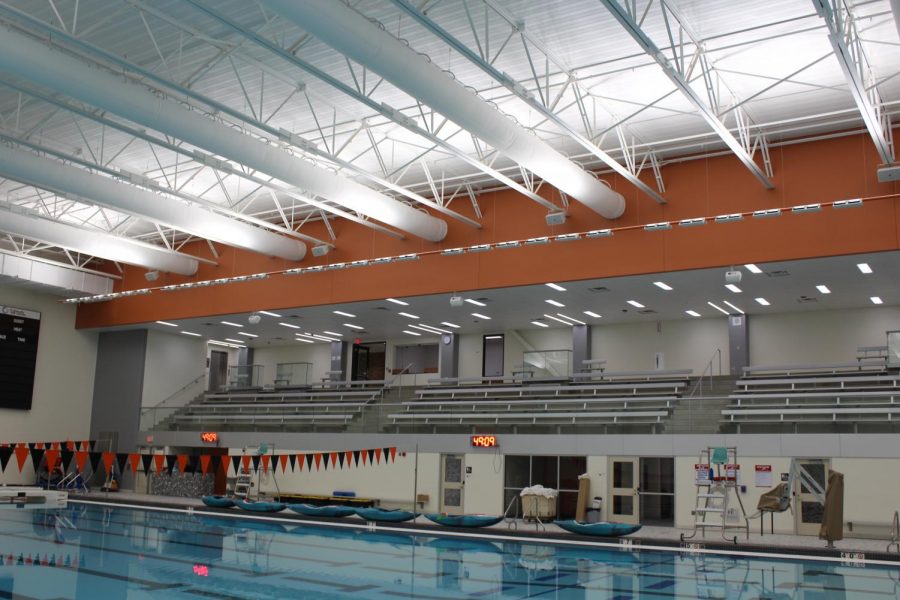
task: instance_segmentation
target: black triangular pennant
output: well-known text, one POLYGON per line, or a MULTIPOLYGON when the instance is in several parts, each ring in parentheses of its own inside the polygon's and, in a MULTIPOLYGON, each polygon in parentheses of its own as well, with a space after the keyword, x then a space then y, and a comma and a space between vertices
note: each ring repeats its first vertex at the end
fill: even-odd
POLYGON ((141 454, 141 462, 144 472, 149 474, 151 470, 152 455, 148 454, 141 454))
POLYGON ((95 440, 90 440, 89 442, 88 440, 89 448, 89 452, 93 453, 95 451, 95 447, 97 443, 97 441, 95 440))
POLYGON ((260 460, 260 456, 258 455, 253 455, 252 457, 251 455, 251 460, 253 467, 254 471, 259 469, 260 460))
POLYGON ((5 471, 7 465, 13 453, 13 447, 9 446, 4 447, 0 447, 0 472, 5 471))
POLYGON ((37 470, 43 458, 45 451, 44 449, 32 448, 30 452, 34 467, 35 470, 37 470))
POLYGON ((128 459, 128 453, 116 453, 116 460, 120 475, 125 472, 128 459))
POLYGON ((292 473, 295 469, 296 465, 296 454, 288 454, 288 459, 292 473))
POLYGON ((374 459, 375 453, 374 449, 368 449, 366 451, 368 455, 370 465, 374 464, 374 459))
POLYGON ((36 446, 36 443, 34 442, 30 442, 26 444, 28 445, 29 450, 34 450, 36 446))
POLYGON ((69 471, 70 464, 74 457, 74 452, 70 450, 65 449, 60 452, 62 465, 65 472, 69 471))
POLYGON ((330 453, 326 452, 322 453, 323 457, 324 468, 327 470, 329 465, 330 457, 330 453))
POLYGON ((239 473, 240 472, 240 468, 241 456, 239 455, 232 455, 231 460, 235 473, 239 473))
POLYGON ((165 458, 166 466, 167 470, 171 473, 176 463, 176 459, 177 459, 176 455, 168 454, 165 458))
POLYGON ((384 447, 386 448, 382 448, 382 455, 386 464, 388 463, 390 455, 390 448, 388 447, 384 447))
POLYGON ((356 467, 358 467, 359 463, 360 455, 360 451, 358 450, 354 450, 353 453, 354 462, 356 467))
POLYGON ((314 461, 314 457, 312 453, 307 453, 306 456, 307 470, 310 471, 312 470, 312 466, 314 461))
POLYGON ((98 452, 92 452, 94 451, 88 453, 89 461, 93 472, 97 472, 102 457, 102 453, 98 452))
POLYGON ((344 452, 340 452, 339 454, 338 452, 338 457, 341 469, 342 467, 343 469, 345 458, 345 454, 344 452))
POLYGON ((218 455, 212 455, 210 458, 210 464, 208 472, 217 473, 221 466, 221 457, 218 455))

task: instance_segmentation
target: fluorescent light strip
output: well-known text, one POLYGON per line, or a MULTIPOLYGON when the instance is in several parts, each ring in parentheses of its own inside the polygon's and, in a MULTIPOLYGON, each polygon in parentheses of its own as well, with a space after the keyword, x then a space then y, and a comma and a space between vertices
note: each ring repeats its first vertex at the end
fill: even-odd
POLYGON ((781 210, 777 208, 767 209, 754 211, 751 215, 755 218, 765 218, 776 217, 781 215, 781 210))
POLYGON ((362 330, 365 328, 364 327, 354 324, 348 323, 344 323, 343 325, 349 328, 357 330, 362 330))
POLYGON ((356 318, 356 316, 357 315, 338 310, 334 310, 333 313, 338 315, 352 318, 356 318))
POLYGON ((627 303, 634 307, 639 308, 644 308, 646 307, 642 304, 634 300, 628 300, 627 303))
POLYGON ((334 336, 341 337, 343 334, 330 331, 323 331, 323 333, 334 336))
POLYGON ((302 337, 299 337, 295 338, 295 341, 302 342, 310 344, 315 343, 315 341, 310 339, 307 339, 302 337))
POLYGON ((831 290, 825 285, 817 285, 816 287, 818 291, 822 294, 830 294, 831 290))
POLYGON ((857 267, 863 274, 870 274, 874 272, 868 263, 859 263, 858 262, 857 267))
POLYGON ((280 322, 279 325, 289 328, 296 329, 300 329, 301 327, 297 325, 291 324, 290 323, 280 322))
POLYGON ((764 298, 763 297, 754 298, 756 302, 763 306, 769 306, 770 302, 764 298))
POLYGON ((580 325, 585 325, 586 323, 582 321, 561 313, 557 313, 558 316, 562 318, 567 319, 571 321, 580 325))
POLYGON ((409 306, 409 303, 408 303, 404 301, 393 298, 386 298, 386 301, 389 302, 399 305, 404 306, 409 306))
POLYGON ((724 314, 729 316, 729 313, 721 307, 710 301, 708 301, 707 304, 712 307, 724 314))
POLYGON ((399 312, 398 314, 405 317, 412 319, 419 319, 420 317, 416 315, 404 312, 399 312))
POLYGON ((601 230, 593 230, 586 233, 586 237, 591 238, 608 237, 613 235, 613 231, 610 229, 603 229, 601 230))
POLYGON ((520 242, 516 240, 510 241, 500 242, 495 245, 498 249, 505 249, 518 247, 520 246, 520 242))
POLYGON ((883 304, 883 300, 878 296, 874 296, 870 297, 870 299, 873 304, 879 305, 883 304))
POLYGON ((581 238, 580 234, 576 233, 571 233, 565 234, 558 235, 554 237, 554 241, 558 242, 575 241, 581 238))
POLYGON ((407 330, 403 330, 403 333, 414 336, 421 336, 421 333, 419 333, 407 330))
POLYGON ((540 321, 531 321, 532 324, 543 328, 547 328, 550 326, 540 321))
POLYGON ((491 317, 478 313, 471 313, 471 315, 477 318, 479 318, 487 320, 491 320, 491 317))
POLYGON ((655 281, 657 282, 653 282, 655 286, 665 291, 671 291, 673 288, 667 284, 661 281, 655 281))
POLYGON ((725 287, 730 291, 734 293, 742 293, 742 290, 737 285, 733 284, 726 284, 725 287))
POLYGON ((743 215, 740 213, 734 213, 732 214, 728 214, 716 216, 714 219, 716 223, 725 223, 730 222, 739 221, 743 219, 743 215))
POLYGON ((547 318, 561 323, 567 325, 571 326, 573 323, 570 322, 549 314, 544 314, 543 316, 547 318))
POLYGON ((503 339, 503 335, 487 335, 489 336, 484 336, 484 339, 490 340, 495 339, 503 339))
POLYGON ((178 325, 170 322, 162 321, 156 321, 156 323, 166 326, 173 327, 178 327, 178 325))
POLYGON ((837 209, 856 207, 862 206, 863 202, 863 199, 851 199, 849 200, 835 201, 832 206, 837 209))
POLYGON ((321 340, 331 342, 338 342, 342 340, 340 340, 335 338, 317 334, 311 334, 310 333, 311 337, 321 340))
POLYGON ((591 317, 596 318, 602 318, 602 315, 596 313, 592 311, 584 311, 584 314, 591 317))
POLYGON ((238 332, 239 335, 241 335, 252 338, 256 338, 260 336, 246 332, 240 331, 242 332, 238 332))
POLYGON ((475 245, 468 247, 467 251, 470 253, 476 253, 483 252, 491 250, 490 244, 481 244, 479 245, 475 245))
POLYGON ((230 338, 225 338, 225 341, 227 341, 242 345, 245 343, 241 340, 230 338))
POLYGON ((459 325, 448 322, 441 322, 441 324, 451 328, 456 329, 460 328, 460 326, 459 325))
POLYGON ((545 285, 548 287, 557 291, 566 291, 566 288, 562 286, 555 283, 546 283, 545 285))
POLYGON ((180 331, 180 333, 190 336, 198 337, 202 337, 202 335, 197 333, 186 331, 180 331))
POLYGON ((243 346, 237 344, 229 343, 216 340, 208 340, 207 343, 213 345, 222 346, 232 348, 239 348, 243 346))
POLYGON ((760 269, 757 265, 750 263, 749 264, 745 264, 744 267, 749 271, 754 274, 760 274, 762 273, 762 269, 760 269))
POLYGON ((316 339, 313 335, 309 334, 302 333, 298 333, 294 335, 296 335, 298 339, 302 338, 316 341, 314 340, 316 339))
POLYGON ((745 314, 745 312, 728 301, 727 300, 723 300, 724 303, 736 311, 741 314, 745 314))
POLYGON ((222 321, 219 323, 227 325, 232 327, 243 328, 243 325, 241 324, 236 323, 228 321, 222 321))
POLYGON ((556 307, 565 307, 565 305, 564 304, 557 301, 550 299, 546 299, 545 302, 556 307))
POLYGON ((668 222, 662 222, 658 223, 653 223, 645 225, 644 228, 645 231, 649 231, 666 230, 671 228, 671 224, 668 222))
POLYGON ((451 334, 451 331, 424 324, 419 325, 415 324, 411 324, 410 327, 423 330, 432 333, 451 334))
POLYGON ((482 307, 486 306, 486 304, 482 302, 472 299, 466 298, 464 302, 469 303, 477 306, 482 307))
POLYGON ((706 218, 690 218, 688 219, 684 219, 679 222, 679 226, 684 227, 689 227, 693 226, 706 225, 706 218))
POLYGON ((258 313, 273 317, 279 318, 283 315, 274 312, 262 310, 256 312, 258 312, 258 313))
POLYGON ((693 317, 701 317, 701 314, 696 311, 692 310, 686 310, 685 313, 693 317))

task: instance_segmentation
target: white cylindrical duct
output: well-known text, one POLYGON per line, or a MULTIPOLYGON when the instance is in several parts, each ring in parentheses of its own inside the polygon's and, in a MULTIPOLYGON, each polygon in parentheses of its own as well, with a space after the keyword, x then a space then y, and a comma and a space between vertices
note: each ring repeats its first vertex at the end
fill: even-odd
POLYGON ((27 238, 100 258, 155 270, 170 272, 188 276, 196 274, 198 267, 198 261, 190 257, 149 244, 97 231, 89 231, 73 225, 7 209, 0 207, 0 231, 23 236, 27 238))
POLYGON ((306 245, 299 241, 234 220, 201 207, 135 187, 18 149, 3 147, 0 153, 0 173, 7 177, 43 188, 75 195, 97 204, 130 214, 142 216, 159 223, 206 239, 268 255, 295 261, 302 260, 306 253, 306 245))
POLYGON ((626 210, 623 196, 615 192, 538 138, 497 111, 407 46, 339 0, 262 0, 265 6, 386 79, 418 100, 431 107, 521 165, 606 218, 616 219, 626 210))
POLYGON ((279 148, 194 112, 178 103, 160 98, 141 86, 130 84, 108 72, 100 70, 18 32, 2 29, 0 33, 0 71, 14 74, 179 139, 267 174, 287 183, 407 232, 431 241, 441 241, 446 234, 446 222, 330 171, 316 166, 279 148))

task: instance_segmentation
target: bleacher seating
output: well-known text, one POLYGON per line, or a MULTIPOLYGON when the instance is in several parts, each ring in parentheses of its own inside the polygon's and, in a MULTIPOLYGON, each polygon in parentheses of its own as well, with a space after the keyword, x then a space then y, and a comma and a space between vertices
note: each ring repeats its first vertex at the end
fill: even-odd
POLYGON ((736 383, 736 391, 729 396, 731 402, 722 411, 722 429, 747 433, 751 432, 818 431, 828 430, 855 432, 860 430, 893 431, 894 415, 900 413, 900 377, 896 370, 889 369, 885 361, 868 360, 864 358, 853 363, 752 367, 746 367, 742 376, 736 383))
POLYGON ((630 428, 655 431, 663 423, 686 388, 690 370, 591 373, 589 384, 576 376, 552 383, 530 379, 520 380, 513 378, 478 378, 434 379, 429 386, 415 391, 415 399, 401 403, 401 410, 387 414, 388 420, 399 430, 426 426, 435 430, 450 428, 469 428, 480 425, 541 428, 565 426, 592 427, 604 430, 630 428))

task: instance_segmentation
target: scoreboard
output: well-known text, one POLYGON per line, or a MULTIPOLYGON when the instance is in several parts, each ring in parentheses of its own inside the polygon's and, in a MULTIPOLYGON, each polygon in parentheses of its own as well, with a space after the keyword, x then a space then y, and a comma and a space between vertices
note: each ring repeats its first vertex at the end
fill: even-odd
POLYGON ((39 312, 0 305, 0 408, 5 408, 31 410, 41 314, 39 312))

